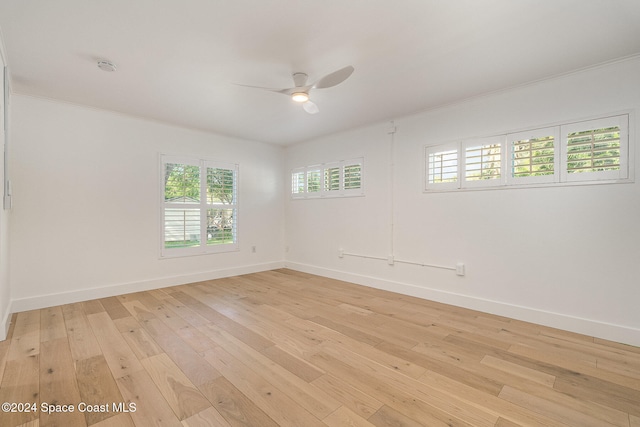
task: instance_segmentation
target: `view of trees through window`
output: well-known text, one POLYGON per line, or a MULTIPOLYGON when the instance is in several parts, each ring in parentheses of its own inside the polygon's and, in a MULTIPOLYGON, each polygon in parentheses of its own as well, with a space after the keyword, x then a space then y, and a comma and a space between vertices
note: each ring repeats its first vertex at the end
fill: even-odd
POLYGON ((629 154, 629 114, 621 114, 545 127, 534 128, 517 132, 425 147, 425 190, 436 190, 445 191, 475 188, 539 185, 557 185, 569 183, 614 181, 627 180, 630 175, 628 158, 629 154))
POLYGON ((206 236, 205 245, 211 245, 235 243, 236 229, 235 224, 236 204, 235 169, 219 168, 177 163, 164 163, 164 248, 177 248, 194 247, 202 245, 202 236, 206 236))

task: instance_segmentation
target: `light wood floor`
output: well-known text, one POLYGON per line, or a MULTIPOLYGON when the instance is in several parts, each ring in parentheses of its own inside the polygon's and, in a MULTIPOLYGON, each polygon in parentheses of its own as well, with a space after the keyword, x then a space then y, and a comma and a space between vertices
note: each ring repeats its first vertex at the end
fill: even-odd
POLYGON ((18 412, 0 412, 0 426, 213 426, 356 426, 611 426, 640 427, 640 349, 499 317, 287 270, 278 270, 25 312, 15 315, 10 338, 0 344, 0 402, 10 402, 18 412), (75 409, 71 412, 45 413, 51 404, 54 410, 75 409))

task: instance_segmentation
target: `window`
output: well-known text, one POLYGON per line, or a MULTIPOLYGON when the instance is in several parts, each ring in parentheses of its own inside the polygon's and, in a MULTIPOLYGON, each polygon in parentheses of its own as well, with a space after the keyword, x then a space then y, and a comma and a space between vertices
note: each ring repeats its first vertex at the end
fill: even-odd
POLYGON ((332 166, 325 166, 324 171, 324 191, 332 192, 336 191, 340 191, 341 183, 341 170, 339 165, 332 166))
POLYGON ((510 187, 544 184, 565 184, 575 182, 617 182, 629 179, 629 133, 629 114, 614 116, 513 133, 492 137, 470 140, 425 148, 425 190, 438 190, 443 191, 469 188, 510 187))
POLYGON ((315 169, 307 170, 307 185, 306 189, 307 193, 320 193, 321 189, 321 169, 317 168, 313 168, 315 169))
POLYGON ((457 144, 444 145, 446 146, 426 147, 427 172, 426 189, 447 189, 458 188, 459 163, 458 156, 458 148, 457 144))
POLYGON ((495 137, 468 141, 462 144, 461 147, 464 151, 463 162, 464 179, 461 184, 464 187, 488 186, 499 185, 503 183, 502 163, 504 158, 503 151, 504 139, 495 137))
POLYGON ((523 184, 556 182, 559 176, 560 164, 560 157, 556 152, 559 145, 559 127, 551 127, 516 133, 507 135, 507 155, 509 162, 507 181, 513 184, 523 184))
POLYGON ((598 179, 623 179, 628 178, 628 116, 625 115, 569 124, 561 127, 564 140, 562 155, 562 160, 566 167, 563 171, 563 178, 567 181, 584 181, 598 179))
POLYGON ((305 184, 305 174, 304 170, 292 171, 292 194, 296 195, 300 194, 304 194, 306 185, 305 184))
POLYGON ((291 193, 293 198, 336 197, 343 197, 363 195, 363 158, 354 159, 304 167, 294 169, 291 174, 291 193))
POLYGON ((238 166, 234 164, 219 163, 200 159, 181 158, 170 156, 161 156, 162 186, 162 208, 161 212, 162 236, 161 256, 180 256, 237 250, 237 184, 238 166))
POLYGON ((343 174, 344 184, 343 186, 345 191, 354 190, 360 190, 362 187, 362 161, 357 163, 349 164, 345 164, 343 167, 343 174))

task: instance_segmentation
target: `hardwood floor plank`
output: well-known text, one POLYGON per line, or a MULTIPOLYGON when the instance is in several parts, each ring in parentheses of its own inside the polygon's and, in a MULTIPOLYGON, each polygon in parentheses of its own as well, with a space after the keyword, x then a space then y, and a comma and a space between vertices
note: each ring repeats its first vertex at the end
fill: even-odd
POLYGON ((105 312, 95 313, 87 316, 90 325, 113 375, 116 379, 121 377, 143 369, 141 364, 116 327, 109 315, 105 312))
POLYGON ((80 303, 85 313, 85 315, 95 314, 105 312, 105 310, 99 300, 88 300, 90 301, 85 301, 80 303))
POLYGON ((554 384, 554 389, 567 394, 574 396, 622 411, 636 416, 640 416, 640 391, 635 390, 628 388, 592 377, 578 374, 570 378, 559 377, 554 384))
POLYGON ((220 377, 210 382, 202 385, 200 389, 216 409, 232 427, 245 427, 249 426, 272 427, 278 427, 278 424, 263 411, 250 399, 246 396, 224 377, 220 377))
POLYGON ((14 330, 11 340, 9 351, 8 360, 17 360, 34 355, 39 354, 40 350, 40 337, 41 333, 40 328, 41 310, 31 310, 33 311, 22 312, 17 314, 14 330))
MULTIPOLYGON (((282 391, 290 399, 294 401, 301 407, 321 420, 339 407, 340 403, 328 394, 296 376, 260 353, 233 337, 225 331, 219 330, 216 333, 216 343, 232 356, 233 360, 243 364, 258 374, 261 379, 282 391)), ((218 352, 220 348, 216 349, 206 355, 210 357, 218 352)), ((210 362, 217 359, 207 358, 210 362)), ((214 328, 213 324, 208 327, 214 328)))
POLYGON ((466 365, 457 358, 443 352, 424 347, 416 347, 418 351, 406 349, 402 347, 398 347, 388 343, 382 343, 375 348, 402 359, 409 361, 428 370, 437 371, 461 383, 477 388, 493 395, 497 395, 502 388, 503 384, 488 377, 479 374, 472 369, 466 369, 466 365))
POLYGON ((31 405, 35 405, 35 411, 28 410, 18 411, 10 412, 0 411, 0 426, 15 426, 30 422, 37 419, 40 415, 39 411, 40 399, 39 376, 39 354, 31 354, 15 360, 8 360, 6 364, 2 382, 0 385, 0 401, 11 403, 27 403, 31 405))
POLYGON ((120 413, 95 424, 94 424, 89 427, 136 427, 130 415, 125 413, 120 413))
POLYGON ((221 414, 213 407, 210 407, 182 421, 183 427, 232 427, 221 414))
POLYGON ((165 353, 152 356, 141 361, 144 367, 180 421, 183 420, 211 406, 210 404, 178 367, 165 353))
POLYGON ((327 345, 323 347, 323 351, 339 360, 352 365, 356 368, 375 376, 377 380, 383 380, 388 386, 392 386, 409 393, 441 411, 469 424, 476 426, 493 426, 498 417, 484 410, 459 399, 454 395, 444 393, 436 388, 430 386, 426 383, 404 375, 396 370, 385 367, 372 360, 368 359, 367 355, 355 353, 348 350, 327 345))
MULTIPOLYGON (((367 374, 355 366, 323 352, 319 352, 311 357, 311 361, 329 372, 333 375, 344 379, 358 389, 393 408, 397 411, 414 420, 419 420, 429 426, 453 426, 478 427, 478 424, 474 425, 461 420, 434 406, 417 398, 404 388, 389 384, 379 377, 376 372, 367 374)), ((494 425, 488 422, 480 425, 494 425)))
POLYGON ((74 367, 74 363, 66 337, 52 340, 46 341, 41 344, 40 365, 39 375, 40 379, 40 398, 41 404, 55 405, 56 409, 48 413, 40 409, 40 426, 86 426, 84 414, 75 409, 81 400, 74 367), (66 411, 63 405, 68 405, 73 409, 66 411))
POLYGON ((106 298, 103 298, 99 300, 111 319, 114 320, 129 316, 129 313, 126 309, 121 303, 117 297, 110 297, 106 298))
MULTIPOLYGON (((101 354, 90 358, 78 360, 75 367, 77 379, 81 400, 92 407, 95 405, 107 405, 107 410, 112 410, 112 403, 122 402, 123 398, 113 377, 104 356, 101 354)), ((102 421, 112 417, 117 414, 110 411, 88 411, 84 413, 87 425, 91 426, 102 421)))
POLYGON ((131 303, 124 303, 130 312, 134 313, 141 325, 153 340, 180 368, 194 385, 198 386, 218 378, 221 374, 217 371, 197 353, 183 341, 165 324, 157 318, 144 307, 131 303))
POLYGON ((163 353, 162 348, 155 342, 151 336, 133 317, 129 316, 115 320, 114 323, 131 349, 139 360, 163 353))
POLYGON ((414 420, 386 405, 384 405, 368 419, 370 423, 378 427, 396 426, 409 427, 422 427, 426 425, 420 420, 414 420))
POLYGON ((351 338, 355 340, 369 345, 374 346, 382 342, 384 340, 379 337, 371 335, 362 331, 343 324, 325 318, 320 316, 316 316, 308 320, 335 331, 351 338))
POLYGON ((225 316, 203 303, 181 292, 174 292, 171 295, 188 305, 194 311, 210 321, 210 322, 232 334, 257 350, 261 350, 275 344, 273 342, 254 332, 252 330, 225 316))
POLYGON ((505 400, 556 420, 569 426, 582 427, 598 427, 613 426, 613 425, 579 412, 558 404, 552 401, 543 399, 505 385, 499 397, 505 400))
POLYGON ((42 342, 66 337, 66 330, 62 310, 60 306, 46 308, 41 310, 40 341, 42 342))
POLYGON ((458 382, 446 376, 434 371, 428 371, 420 380, 442 391, 443 393, 450 394, 471 404, 478 406, 491 413, 515 423, 525 426, 548 427, 562 427, 564 424, 546 416, 528 410, 491 394, 482 392, 474 387, 458 382))
POLYGON ((313 384, 330 395, 352 411, 363 418, 367 419, 384 405, 381 402, 353 386, 348 382, 329 374, 326 374, 313 381, 313 384))
POLYGON ((288 426, 323 427, 324 425, 320 420, 295 403, 291 398, 260 375, 244 364, 222 348, 218 347, 214 350, 208 351, 205 355, 205 359, 224 375, 237 389, 250 399, 263 411, 280 426, 288 426))
POLYGON ((481 361, 482 364, 496 368, 510 374, 533 381, 548 387, 552 387, 557 377, 539 371, 497 358, 487 354, 481 361))
POLYGON ((85 359, 102 354, 101 349, 95 337, 81 303, 75 303, 62 306, 63 315, 70 348, 74 360, 78 360, 85 359))
POLYGON ((132 372, 124 376, 118 378, 116 381, 125 403, 125 408, 130 411, 129 414, 137 427, 155 426, 182 427, 182 425, 167 403, 147 372, 144 370, 132 372))
POLYGON ((324 424, 330 427, 342 427, 346 426, 353 427, 374 427, 376 426, 363 418, 346 407, 342 406, 335 411, 331 414, 323 419, 324 424))
POLYGON ((9 353, 9 349, 11 341, 10 338, 9 338, 1 342, 0 343, 0 383, 1 385, 4 374, 5 368, 9 353))
POLYGON ((566 352, 562 352, 542 345, 522 344, 515 344, 510 347, 509 352, 513 354, 525 356, 529 358, 563 368, 568 371, 577 372, 625 387, 640 391, 640 379, 629 376, 622 375, 596 368, 597 362, 595 359, 587 361, 582 358, 574 358, 575 351, 570 353, 566 352))
POLYGON ((620 427, 628 427, 628 413, 590 401, 584 401, 576 398, 568 394, 562 393, 552 388, 529 382, 510 387, 541 399, 553 402, 558 405, 566 409, 580 413, 594 419, 602 420, 603 424, 614 425, 620 427))
POLYGON ((297 357, 277 346, 266 347, 260 352, 264 355, 293 374, 305 381, 311 382, 325 373, 302 359, 297 357))

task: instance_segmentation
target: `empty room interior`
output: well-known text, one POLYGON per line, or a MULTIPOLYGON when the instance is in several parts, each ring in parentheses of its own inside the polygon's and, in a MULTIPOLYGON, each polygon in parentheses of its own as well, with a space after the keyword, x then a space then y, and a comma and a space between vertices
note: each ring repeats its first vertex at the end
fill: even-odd
POLYGON ((0 0, 1 122, 0 297, 0 427, 241 426, 577 426, 640 427, 640 201, 638 131, 640 100, 640 3, 636 0, 399 0, 86 1, 0 0))

